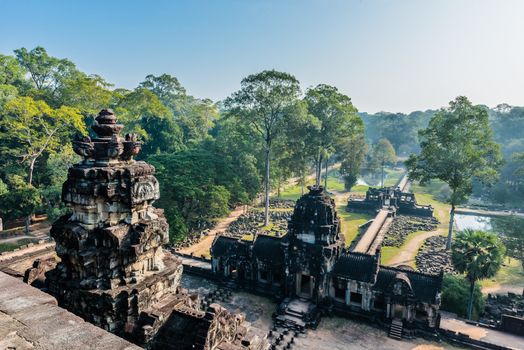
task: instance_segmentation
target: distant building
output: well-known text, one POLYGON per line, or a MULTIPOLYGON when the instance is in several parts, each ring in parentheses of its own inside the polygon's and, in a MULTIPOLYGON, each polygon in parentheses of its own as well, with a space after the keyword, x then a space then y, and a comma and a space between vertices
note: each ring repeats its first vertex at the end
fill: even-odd
POLYGON ((417 204, 416 198, 414 193, 401 191, 400 188, 386 187, 381 188, 370 188, 367 190, 365 198, 361 199, 357 198, 350 198, 348 201, 347 210, 351 212, 376 212, 382 208, 387 207, 399 214, 427 217, 433 217, 434 208, 430 205, 426 206, 417 204))

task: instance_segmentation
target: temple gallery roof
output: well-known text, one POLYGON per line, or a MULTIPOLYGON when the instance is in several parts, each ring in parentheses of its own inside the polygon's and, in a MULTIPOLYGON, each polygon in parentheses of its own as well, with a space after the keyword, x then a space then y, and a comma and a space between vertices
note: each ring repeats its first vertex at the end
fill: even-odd
POLYGON ((384 291, 390 290, 393 283, 400 278, 405 280, 406 278, 413 292, 414 297, 419 300, 430 303, 436 303, 437 296, 441 289, 442 279, 442 275, 431 275, 419 272, 390 267, 380 266, 378 273, 376 282, 373 288, 377 290, 384 291))
POLYGON ((437 296, 441 289, 442 277, 438 275, 431 275, 406 269, 382 266, 379 266, 380 256, 361 253, 349 252, 344 252, 335 264, 332 272, 335 276, 344 278, 350 280, 373 284, 373 288, 378 291, 389 293, 395 281, 400 280, 406 283, 412 291, 414 297, 421 301, 432 303, 436 303, 437 296))
POLYGON ((349 252, 344 252, 335 264, 332 272, 337 276, 366 283, 374 283, 376 277, 378 265, 378 256, 361 253, 349 252))
POLYGON ((264 235, 258 235, 254 243, 253 248, 253 253, 256 258, 262 261, 270 263, 274 265, 279 265, 279 266, 284 264, 284 254, 281 245, 281 238, 264 235))

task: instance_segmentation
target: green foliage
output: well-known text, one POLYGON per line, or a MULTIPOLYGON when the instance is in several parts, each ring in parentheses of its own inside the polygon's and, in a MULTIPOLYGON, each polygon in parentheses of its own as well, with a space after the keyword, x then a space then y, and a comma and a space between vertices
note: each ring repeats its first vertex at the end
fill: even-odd
POLYGON ((157 169, 156 175, 160 182, 162 196, 158 203, 160 207, 166 208, 166 216, 171 226, 171 237, 173 241, 182 238, 188 233, 202 227, 213 219, 226 215, 230 207, 243 201, 253 198, 257 192, 249 193, 242 189, 249 188, 243 184, 244 180, 249 183, 251 174, 244 174, 237 172, 233 164, 229 162, 227 158, 223 158, 218 150, 214 146, 213 141, 200 147, 186 150, 178 153, 153 155, 148 159, 157 169))
POLYGON ((342 149, 346 149, 343 145, 359 135, 363 134, 363 123, 349 97, 339 92, 337 88, 329 85, 320 84, 313 88, 308 89, 304 99, 307 104, 309 113, 319 120, 319 127, 314 129, 310 139, 316 149, 317 185, 320 183, 320 172, 323 160, 329 159, 329 156, 342 149))
MULTIPOLYGON (((467 317, 467 312, 469 296, 469 283, 463 276, 448 275, 444 275, 441 299, 441 309, 447 311, 455 313, 460 317, 467 317)), ((481 289, 478 285, 474 287, 473 300, 473 305, 472 318, 477 319, 484 309, 484 301, 481 289)))
POLYGON ((509 217, 505 217, 493 218, 492 223, 494 231, 500 234, 507 251, 507 255, 520 261, 524 269, 524 219, 514 215, 509 217))
POLYGON ((247 124, 253 128, 247 130, 255 131, 254 135, 262 143, 264 148, 265 174, 264 178, 265 192, 265 226, 269 223, 270 166, 270 157, 273 143, 275 139, 283 130, 294 114, 301 110, 297 107, 300 88, 298 80, 293 76, 287 73, 270 70, 248 76, 241 81, 241 89, 225 100, 224 105, 229 114, 240 123, 247 124))
POLYGON ((8 180, 9 191, 0 196, 0 210, 3 214, 3 218, 8 219, 15 219, 21 217, 27 217, 33 214, 37 208, 41 206, 42 202, 38 189, 24 181, 24 179, 17 175, 11 175, 8 180))
POLYGON ((62 138, 70 134, 73 129, 81 133, 86 133, 83 117, 77 109, 65 106, 53 110, 43 101, 36 101, 29 97, 18 97, 7 102, 4 108, 5 115, 0 120, 0 128, 6 131, 0 134, 0 139, 3 143, 1 150, 3 154, 10 155, 20 160, 28 166, 28 183, 32 185, 33 171, 36 160, 46 153, 52 153, 60 149, 62 138))
POLYGON ((492 233, 467 229, 457 233, 455 240, 452 246, 452 262, 455 270, 465 275, 470 284, 470 301, 468 307, 468 318, 471 319, 472 315, 474 285, 479 280, 494 277, 502 265, 505 252, 505 247, 496 235, 492 233))
POLYGON ((458 272, 466 274, 468 281, 474 282, 478 280, 493 277, 501 267, 503 258, 505 253, 505 249, 498 237, 494 233, 472 230, 468 229, 463 231, 458 232, 452 247, 452 261, 455 268, 458 272))
POLYGON ((438 111, 431 120, 427 128, 419 132, 421 151, 419 156, 411 155, 406 163, 410 178, 418 180, 423 184, 432 179, 439 179, 447 183, 452 191, 450 201, 453 207, 465 201, 471 193, 474 179, 486 183, 493 183, 497 178, 499 169, 502 163, 502 158, 499 145, 494 142, 491 129, 489 125, 488 114, 485 108, 472 105, 467 98, 461 96, 450 102, 449 108, 444 108, 438 111))
POLYGON ((62 185, 66 181, 68 170, 73 164, 80 162, 81 158, 74 153, 71 144, 66 144, 60 153, 56 153, 50 154, 46 162, 46 167, 44 173, 44 177, 46 180, 45 185, 40 186, 40 191, 43 203, 43 209, 48 217, 49 220, 53 221, 57 219, 68 211, 68 208, 63 204, 61 199, 62 185))
POLYGON ((365 157, 368 148, 363 136, 361 134, 347 139, 341 143, 339 159, 341 159, 340 173, 344 180, 344 188, 349 192, 353 186, 356 185, 365 157))
POLYGON ((419 151, 417 132, 421 129, 426 127, 430 119, 436 113, 432 109, 425 111, 416 111, 409 114, 381 112, 374 114, 360 113, 365 125, 366 137, 370 144, 376 143, 379 139, 384 138, 388 139, 394 147, 397 154, 404 155, 419 151))

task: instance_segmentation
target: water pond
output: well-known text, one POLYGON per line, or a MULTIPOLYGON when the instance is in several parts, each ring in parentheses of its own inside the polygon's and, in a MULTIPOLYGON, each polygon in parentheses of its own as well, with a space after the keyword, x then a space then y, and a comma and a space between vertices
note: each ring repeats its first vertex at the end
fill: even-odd
POLYGON ((454 221, 455 229, 460 231, 461 230, 468 229, 488 231, 492 230, 491 217, 482 216, 455 214, 454 221))

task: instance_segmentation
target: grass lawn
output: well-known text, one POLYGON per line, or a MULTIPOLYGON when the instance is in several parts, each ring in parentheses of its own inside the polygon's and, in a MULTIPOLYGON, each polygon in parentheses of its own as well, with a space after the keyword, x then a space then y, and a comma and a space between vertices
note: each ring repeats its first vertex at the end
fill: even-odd
POLYGON ((434 216, 438 219, 440 223, 439 228, 447 228, 449 224, 450 216, 450 210, 451 208, 449 204, 441 202, 436 198, 440 193, 441 189, 442 191, 443 183, 435 181, 425 186, 421 186, 418 184, 413 183, 410 190, 415 194, 418 205, 432 205, 434 209, 434 216))
POLYGON ((521 262, 515 259, 508 259, 504 259, 504 264, 499 271, 495 277, 491 279, 482 280, 480 284, 482 288, 490 288, 498 286, 506 285, 517 286, 524 286, 524 271, 521 262))
MULTIPOLYGON (((381 265, 389 265, 391 259, 404 250, 406 245, 414 238, 418 235, 426 233, 428 231, 417 231, 409 234, 406 238, 402 246, 398 247, 389 246, 385 246, 381 248, 381 265)), ((408 265, 416 269, 414 258, 408 265)), ((416 256, 416 254, 412 257, 416 256)))
POLYGON ((20 247, 20 246, 28 244, 34 241, 35 240, 27 239, 21 239, 17 241, 10 243, 0 243, 0 253, 3 252, 13 251, 15 249, 20 247))
POLYGON ((386 168, 385 171, 387 175, 387 176, 384 181, 384 186, 395 186, 406 171, 405 169, 398 169, 394 168, 390 169, 391 168, 386 168))
MULTIPOLYGON (((280 199, 296 200, 301 197, 301 186, 298 184, 294 184, 284 188, 281 192, 280 199)), ((343 180, 335 176, 339 172, 335 173, 336 170, 331 170, 328 179, 328 191, 331 190, 340 191, 344 191, 344 184, 343 180)), ((312 185, 316 182, 314 179, 310 179, 307 183, 307 185, 312 185)), ((307 193, 307 187, 303 190, 307 193)), ((324 181, 322 180, 321 184, 324 185, 324 181)), ((277 198, 277 196, 273 196, 273 198, 277 198)))
MULTIPOLYGON (((439 221, 438 229, 440 230, 442 235, 446 235, 449 223, 450 215, 449 216, 450 205, 437 200, 435 197, 439 195, 444 183, 435 182, 434 182, 425 186, 421 186, 417 184, 412 184, 410 190, 415 193, 417 202, 420 205, 432 205, 434 209, 434 215, 439 221)), ((406 245, 414 238, 418 235, 426 233, 426 231, 419 231, 411 233, 407 236, 405 241, 401 247, 396 247, 384 246, 381 250, 381 264, 388 265, 392 258, 404 250, 406 245)), ((416 268, 414 258, 409 264, 414 268, 416 268)), ((422 242, 413 256, 415 257, 423 243, 422 242)))
POLYGON ((340 218, 341 224, 341 232, 345 239, 346 246, 349 246, 358 234, 358 227, 373 218, 373 215, 366 214, 360 213, 351 213, 346 211, 346 205, 344 205, 339 207, 337 211, 340 218))
POLYGON ((356 185, 352 187, 351 192, 353 194, 360 194, 365 195, 366 191, 368 190, 369 186, 365 185, 356 185))

